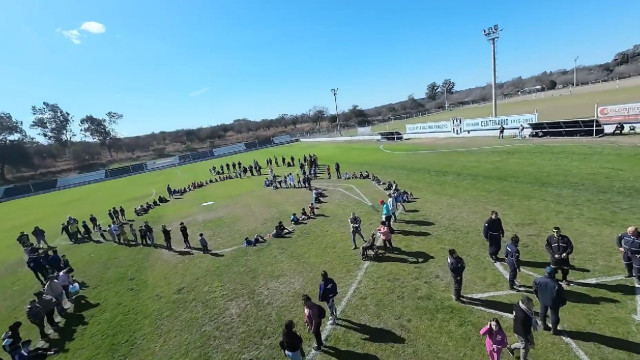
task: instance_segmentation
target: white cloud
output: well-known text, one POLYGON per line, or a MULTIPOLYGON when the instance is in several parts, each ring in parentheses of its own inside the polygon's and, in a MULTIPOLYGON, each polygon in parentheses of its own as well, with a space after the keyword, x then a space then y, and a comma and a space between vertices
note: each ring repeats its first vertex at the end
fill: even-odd
POLYGON ((200 89, 189 94, 190 97, 195 97, 201 95, 210 90, 210 88, 209 87, 205 87, 201 89, 200 89))
POLYGON ((80 29, 87 31, 94 34, 100 34, 106 32, 106 28, 103 24, 93 21, 87 21, 89 22, 85 22, 81 25, 80 29))
POLYGON ((75 29, 67 30, 63 30, 59 28, 55 31, 62 33, 61 34, 65 37, 71 41, 75 44, 81 44, 81 38, 88 36, 78 30, 82 30, 92 34, 101 34, 106 32, 106 28, 103 24, 96 22, 92 21, 88 21, 83 23, 79 28, 75 29))
POLYGON ((78 30, 75 29, 71 30, 62 30, 58 29, 58 31, 62 33, 64 37, 68 38, 70 40, 75 44, 80 44, 81 42, 80 38, 81 36, 78 30))

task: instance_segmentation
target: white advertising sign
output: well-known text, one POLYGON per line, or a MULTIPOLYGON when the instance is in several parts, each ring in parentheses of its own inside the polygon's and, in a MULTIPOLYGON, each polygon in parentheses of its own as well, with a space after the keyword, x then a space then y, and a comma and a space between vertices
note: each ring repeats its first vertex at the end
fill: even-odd
POLYGON ((452 132, 451 121, 442 121, 440 122, 434 122, 426 123, 412 124, 406 125, 406 133, 429 133, 448 132, 452 132))
POLYGON ((467 119, 463 119, 463 131, 497 130, 501 125, 506 129, 515 129, 519 128, 520 124, 524 124, 537 122, 537 114, 524 114, 522 115, 511 115, 492 118, 492 117, 487 118, 467 119))

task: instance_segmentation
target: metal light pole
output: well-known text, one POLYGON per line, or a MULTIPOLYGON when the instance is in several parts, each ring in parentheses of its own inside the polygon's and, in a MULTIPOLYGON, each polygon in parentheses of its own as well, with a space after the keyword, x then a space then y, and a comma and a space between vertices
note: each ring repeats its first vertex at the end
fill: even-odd
POLYGON ((574 60, 574 75, 573 86, 576 87, 577 85, 577 61, 579 58, 577 55, 574 60))
POLYGON ((492 27, 483 30, 483 34, 492 45, 492 109, 493 117, 497 117, 497 107, 496 84, 496 41, 499 37, 502 30, 498 28, 500 27, 497 24, 492 27))
POLYGON ((337 125, 337 129, 340 136, 342 135, 341 133, 339 117, 337 103, 337 96, 338 88, 334 88, 336 89, 331 89, 331 91, 334 97, 335 109, 336 113, 337 125))

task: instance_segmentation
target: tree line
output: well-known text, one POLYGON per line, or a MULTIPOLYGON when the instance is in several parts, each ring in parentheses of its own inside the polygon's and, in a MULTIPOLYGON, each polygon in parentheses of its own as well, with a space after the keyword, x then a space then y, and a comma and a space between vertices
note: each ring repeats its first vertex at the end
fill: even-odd
MULTIPOLYGON (((27 134, 23 122, 13 118, 9 112, 0 112, 0 182, 7 182, 7 166, 15 174, 21 173, 39 177, 77 170, 89 170, 91 166, 102 167, 114 162, 152 158, 236 142, 256 140, 294 132, 305 132, 336 129, 336 114, 325 107, 315 106, 300 114, 282 114, 270 119, 252 120, 244 118, 234 120, 229 123, 206 127, 166 131, 131 137, 120 137, 115 129, 124 116, 112 110, 101 117, 87 115, 81 118, 77 129, 73 115, 65 111, 56 103, 43 102, 41 106, 32 106, 31 111, 33 118, 28 126, 46 141, 38 142, 27 134), (75 129, 81 130, 79 137, 75 129), (38 174, 33 174, 34 169, 38 170, 38 174)), ((426 85, 424 98, 417 98, 412 94, 402 101, 366 109, 354 105, 338 114, 342 126, 364 126, 386 121, 391 117, 444 110, 448 108, 489 101, 492 97, 491 84, 457 91, 453 80, 448 78, 440 82, 431 82, 426 85)), ((640 44, 633 48, 617 53, 611 61, 601 64, 579 67, 577 72, 578 84, 640 75, 640 44)), ((502 98, 516 96, 527 89, 551 90, 557 87, 573 85, 573 69, 561 69, 554 71, 548 71, 526 78, 519 77, 497 84, 497 95, 502 98)))

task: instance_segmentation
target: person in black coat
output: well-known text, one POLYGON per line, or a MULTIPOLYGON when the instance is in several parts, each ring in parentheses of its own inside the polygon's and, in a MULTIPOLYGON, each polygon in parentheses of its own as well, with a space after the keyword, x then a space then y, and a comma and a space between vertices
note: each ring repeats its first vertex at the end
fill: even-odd
POLYGON ((303 341, 301 337, 295 330, 295 324, 292 320, 288 320, 285 324, 282 335, 282 338, 279 344, 280 347, 283 351, 286 358, 291 359, 304 358, 305 354, 302 345, 303 341))
POLYGON ((461 302, 461 293, 463 282, 463 273, 466 267, 464 260, 458 255, 455 249, 449 249, 448 264, 450 272, 453 279, 453 297, 456 302, 461 302))
POLYGON ((507 346, 506 349, 513 357, 515 349, 520 349, 520 360, 528 360, 529 350, 535 346, 534 336, 532 330, 537 330, 538 326, 533 309, 533 299, 525 295, 519 302, 515 304, 513 314, 514 314, 513 327, 518 342, 507 346))
POLYGON ((626 232, 619 235, 616 239, 616 246, 622 254, 623 263, 625 267, 627 274, 625 277, 629 278, 634 277, 634 266, 636 270, 637 274, 635 275, 637 283, 640 284, 640 258, 633 255, 640 255, 640 234, 636 226, 628 227, 626 232), (636 267, 634 264, 634 259, 637 264, 636 267))
POLYGON ((483 230, 483 236, 488 243, 489 246, 488 251, 490 257, 494 263, 498 261, 498 255, 501 249, 501 242, 504 237, 504 229, 501 220, 497 211, 493 210, 489 219, 487 219, 484 225, 483 230))
POLYGON ((192 247, 189 241, 189 237, 188 230, 184 222, 182 222, 180 223, 180 227, 179 229, 183 238, 184 243, 185 245, 185 249, 192 249, 192 247))
POLYGON ((511 238, 510 243, 506 245, 505 254, 505 260, 509 268, 509 274, 508 278, 509 286, 509 290, 517 290, 515 284, 518 272, 520 272, 520 257, 519 242, 520 240, 518 236, 514 234, 511 238))
POLYGON ((167 226, 166 225, 162 225, 161 229, 162 235, 163 233, 165 243, 167 250, 172 251, 173 251, 172 245, 171 242, 171 228, 167 228, 167 226))
POLYGON ((562 280, 565 285, 570 285, 567 279, 569 273, 570 265, 569 257, 574 250, 573 245, 569 237, 561 233, 560 227, 553 227, 553 234, 548 236, 546 240, 545 249, 550 255, 550 265, 555 269, 561 268, 560 269, 562 276, 562 280))
POLYGON ((558 328, 560 321, 560 308, 566 305, 566 300, 563 287, 555 278, 557 270, 549 265, 546 269, 546 275, 535 279, 533 285, 534 293, 540 302, 540 317, 544 330, 547 331, 551 330, 553 335, 560 335, 558 328), (546 322, 548 312, 551 312, 551 326, 550 328, 546 322))

